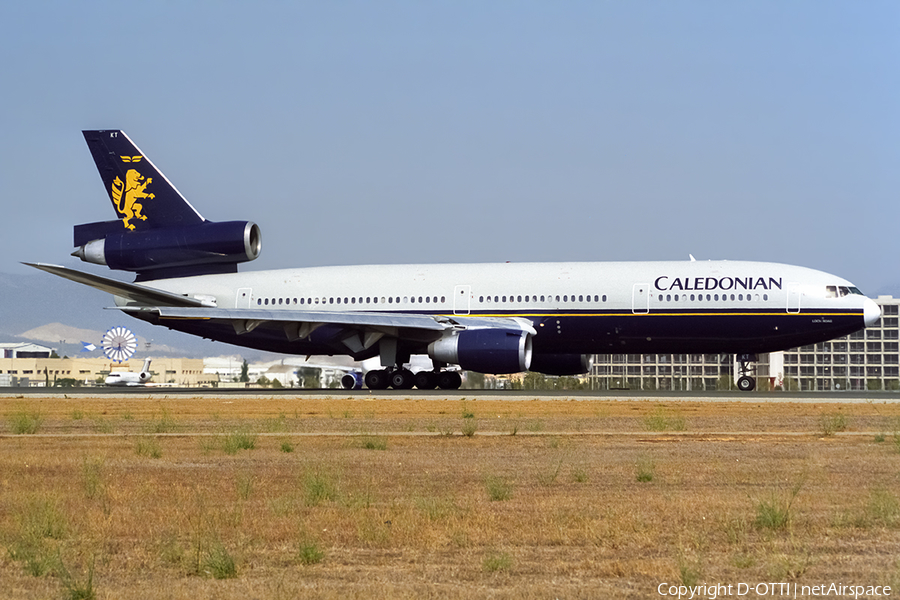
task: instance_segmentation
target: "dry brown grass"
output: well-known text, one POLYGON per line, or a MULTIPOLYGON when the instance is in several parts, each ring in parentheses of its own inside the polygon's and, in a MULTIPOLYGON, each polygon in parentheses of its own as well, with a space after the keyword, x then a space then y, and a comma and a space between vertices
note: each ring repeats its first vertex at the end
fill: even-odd
POLYGON ((367 598, 371 597, 652 598, 659 583, 765 581, 856 582, 868 585, 900 585, 900 491, 900 453, 891 438, 900 409, 897 405, 814 405, 540 400, 520 402, 498 400, 244 399, 177 398, 170 400, 0 398, 0 515, 0 581, 8 598, 72 597, 71 584, 85 584, 91 568, 97 598, 367 598), (9 419, 16 414, 41 414, 37 433, 13 435, 9 419), (789 511, 785 521, 774 528, 759 522, 760 507, 767 504, 789 511), (845 432, 823 432, 822 415, 846 413, 845 432), (684 423, 683 431, 648 431, 648 417, 684 423), (231 450, 230 438, 252 436, 254 448, 231 450), (639 481, 639 465, 652 465, 652 480, 639 481), (493 497, 491 482, 506 484, 508 493, 493 497), (475 435, 463 435, 465 423, 478 420, 475 435))

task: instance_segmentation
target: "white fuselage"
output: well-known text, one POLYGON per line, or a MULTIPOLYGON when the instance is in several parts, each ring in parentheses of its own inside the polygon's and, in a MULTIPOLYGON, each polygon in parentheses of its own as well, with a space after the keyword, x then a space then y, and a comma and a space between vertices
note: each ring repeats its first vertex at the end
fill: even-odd
MULTIPOLYGON (((681 262, 533 263, 336 266, 197 276, 146 282, 151 287, 200 299, 215 307, 264 310, 276 318, 279 311, 408 313, 451 316, 463 323, 466 317, 519 317, 531 320, 538 333, 534 336, 535 352, 676 352, 743 352, 772 351, 829 339, 874 322, 881 314, 876 304, 843 278, 812 269, 775 263, 732 261, 685 261, 681 262)), ((301 343, 294 345, 245 344, 301 354, 312 351, 301 343)), ((189 332, 207 335, 195 327, 189 332)), ((170 327, 186 329, 168 321, 170 327)), ((224 341, 244 343, 237 338, 224 341)), ((213 332, 212 339, 224 339, 213 332)), ((323 351, 317 345, 311 353, 323 351)))

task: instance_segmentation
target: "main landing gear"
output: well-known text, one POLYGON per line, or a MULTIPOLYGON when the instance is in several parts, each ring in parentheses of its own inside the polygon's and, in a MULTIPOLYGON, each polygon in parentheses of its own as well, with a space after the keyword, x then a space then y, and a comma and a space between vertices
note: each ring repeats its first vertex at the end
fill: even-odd
POLYGON ((756 385, 756 379, 749 374, 755 373, 755 368, 748 364, 757 360, 757 354, 741 354, 736 356, 737 361, 740 363, 739 370, 740 377, 737 380, 737 386, 740 391, 745 392, 749 392, 754 390, 756 385))
POLYGON ((453 371, 421 371, 416 373, 404 368, 387 369, 373 370, 366 373, 364 380, 365 386, 370 389, 375 389, 379 390, 391 387, 395 389, 411 389, 415 387, 419 389, 434 389, 439 387, 443 389, 458 389, 462 382, 459 372, 453 371))

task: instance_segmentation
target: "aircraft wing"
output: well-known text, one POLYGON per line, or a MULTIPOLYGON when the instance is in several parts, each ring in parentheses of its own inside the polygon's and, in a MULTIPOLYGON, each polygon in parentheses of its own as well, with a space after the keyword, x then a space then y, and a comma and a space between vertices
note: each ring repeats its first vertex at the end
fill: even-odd
POLYGON ((454 329, 487 329, 491 328, 526 331, 534 336, 536 332, 529 320, 518 318, 492 318, 404 313, 386 313, 376 312, 242 309, 232 309, 205 307, 192 307, 157 306, 153 307, 116 307, 126 312, 148 311, 157 313, 162 319, 223 320, 232 322, 240 333, 241 326, 247 331, 263 323, 297 324, 320 325, 325 324, 384 330, 390 328, 398 329, 402 328, 438 332, 454 329))
POLYGON ((138 284, 125 282, 60 266, 40 263, 22 263, 27 265, 79 283, 84 284, 117 296, 126 298, 131 301, 154 305, 195 306, 205 306, 201 300, 152 288, 138 284))

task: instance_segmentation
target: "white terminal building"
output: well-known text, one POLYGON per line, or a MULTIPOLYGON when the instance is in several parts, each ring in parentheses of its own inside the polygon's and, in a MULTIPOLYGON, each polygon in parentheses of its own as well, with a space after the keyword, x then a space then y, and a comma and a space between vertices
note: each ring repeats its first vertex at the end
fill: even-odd
MULTIPOLYGON (((757 389, 763 391, 773 389, 823 391, 900 390, 900 325, 898 321, 900 299, 889 296, 880 296, 875 300, 882 310, 882 318, 871 327, 831 341, 769 354, 760 354, 756 363, 757 389)), ((599 390, 717 390, 733 388, 737 365, 733 354, 597 354, 590 376, 591 388, 599 390)))

